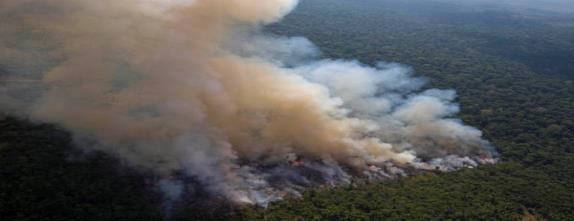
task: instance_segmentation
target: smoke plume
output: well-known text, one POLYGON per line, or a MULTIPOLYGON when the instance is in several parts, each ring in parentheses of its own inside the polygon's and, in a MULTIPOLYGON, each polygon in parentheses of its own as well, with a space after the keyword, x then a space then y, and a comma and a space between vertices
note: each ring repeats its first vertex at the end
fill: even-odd
MULTIPOLYGON (((423 80, 411 76, 411 69, 397 64, 381 63, 374 68, 354 61, 316 59, 319 52, 306 38, 288 38, 265 35, 258 30, 264 25, 275 22, 295 7, 297 0, 109 0, 88 1, 68 0, 2 0, 0 4, 0 98, 1 111, 39 121, 58 124, 73 132, 76 142, 83 148, 99 150, 115 155, 133 166, 152 171, 166 180, 177 179, 174 174, 192 177, 211 193, 237 202, 264 203, 290 193, 297 194, 303 187, 311 185, 348 183, 352 177, 382 178, 406 175, 407 168, 448 170, 481 164, 492 158, 494 153, 488 142, 482 139, 480 131, 452 118, 458 111, 454 91, 433 89, 422 91, 423 80)), ((160 182, 159 187, 166 190, 167 198, 173 199, 183 191, 179 181, 160 182)))

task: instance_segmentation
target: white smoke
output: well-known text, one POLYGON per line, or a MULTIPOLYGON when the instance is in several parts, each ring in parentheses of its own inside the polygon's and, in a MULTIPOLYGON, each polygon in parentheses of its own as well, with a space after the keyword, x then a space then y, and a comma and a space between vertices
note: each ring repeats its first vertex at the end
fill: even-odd
MULTIPOLYGON (((117 156, 134 166, 153 171, 161 177, 170 177, 177 172, 197 180, 211 193, 238 202, 265 204, 289 194, 298 194, 305 186, 349 183, 353 176, 369 178, 386 178, 407 175, 406 168, 450 170, 486 163, 495 154, 489 143, 481 138, 481 132, 452 117, 458 112, 454 91, 433 89, 421 91, 424 80, 412 77, 410 69, 397 64, 381 63, 373 68, 355 61, 317 60, 318 50, 306 38, 288 38, 265 36, 258 31, 261 26, 277 21, 296 5, 297 0, 111 0, 89 1, 65 0, 5 0, 0 3, 0 66, 7 71, 0 84, 0 110, 39 121, 59 124, 73 132, 79 145, 85 148, 100 150, 117 156)), ((159 187, 172 202, 183 190, 179 181, 161 181, 159 187)))

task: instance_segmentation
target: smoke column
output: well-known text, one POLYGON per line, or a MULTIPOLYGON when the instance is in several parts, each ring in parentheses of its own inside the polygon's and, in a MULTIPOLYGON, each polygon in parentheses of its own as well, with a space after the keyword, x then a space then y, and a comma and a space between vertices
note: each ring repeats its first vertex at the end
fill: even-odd
MULTIPOLYGON (((263 204, 289 193, 297 194, 303 187, 312 185, 347 183, 353 177, 382 178, 406 175, 407 168, 448 170, 477 165, 492 159, 495 152, 477 129, 465 125, 451 117, 458 112, 454 91, 433 89, 422 91, 423 80, 412 77, 410 69, 397 64, 381 63, 374 68, 352 61, 314 59, 319 52, 306 38, 287 38, 267 36, 259 32, 261 26, 278 21, 297 5, 297 0, 103 0, 95 1, 59 0, 2 0, 0 7, 0 111, 38 121, 58 124, 73 132, 76 142, 83 148, 102 151, 115 155, 132 166, 151 171, 167 180, 172 180, 175 173, 194 178, 210 193, 238 202, 263 204)), ((180 181, 161 181, 159 185, 166 190, 168 198, 173 199, 182 192, 180 181)))

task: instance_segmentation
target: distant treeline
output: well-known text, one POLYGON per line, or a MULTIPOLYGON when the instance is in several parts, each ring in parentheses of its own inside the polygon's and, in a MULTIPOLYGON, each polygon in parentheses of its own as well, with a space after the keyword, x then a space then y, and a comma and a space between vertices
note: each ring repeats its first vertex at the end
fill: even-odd
POLYGON ((574 215, 574 64, 574 28, 574 18, 539 14, 523 14, 504 11, 467 11, 448 4, 397 3, 389 0, 302 0, 299 8, 282 22, 268 28, 269 33, 293 36, 306 36, 321 48, 324 57, 360 60, 371 65, 383 59, 412 65, 418 75, 427 77, 430 87, 457 89, 461 106, 460 117, 468 124, 480 128, 501 154, 501 163, 450 173, 429 173, 403 179, 381 182, 358 181, 348 186, 329 189, 310 189, 300 198, 291 198, 271 204, 267 209, 252 207, 237 208, 219 200, 182 202, 172 214, 165 214, 160 197, 146 183, 146 175, 124 167, 121 162, 100 153, 78 153, 71 143, 70 135, 55 126, 30 123, 25 120, 8 117, 0 119, 0 216, 4 220, 161 220, 168 218, 174 220, 518 220, 525 218, 556 220, 571 220, 574 215))

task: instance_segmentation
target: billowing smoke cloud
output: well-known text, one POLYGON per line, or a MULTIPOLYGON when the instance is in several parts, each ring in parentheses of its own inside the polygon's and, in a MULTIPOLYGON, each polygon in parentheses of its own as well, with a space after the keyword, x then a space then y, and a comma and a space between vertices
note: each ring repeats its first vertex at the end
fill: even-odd
MULTIPOLYGON (((84 148, 100 150, 116 155, 133 166, 152 171, 168 180, 173 180, 176 173, 198 180, 209 192, 237 202, 264 203, 310 185, 346 183, 354 176, 380 178, 405 175, 408 168, 451 170, 467 166, 475 166, 494 155, 490 145, 481 138, 481 132, 452 118, 458 111, 453 90, 421 90, 424 80, 412 77, 410 69, 397 64, 382 63, 372 68, 353 61, 313 59, 319 54, 314 45, 304 38, 285 38, 265 36, 258 31, 260 26, 277 21, 297 4, 296 0, 111 0, 88 1, 68 0, 3 0, 0 4, 0 66, 4 71, 0 88, 1 111, 40 121, 59 124, 73 132, 78 143, 84 148)), ((182 193, 184 184, 178 181, 161 181, 159 186, 170 200, 182 193)))

